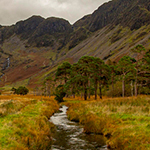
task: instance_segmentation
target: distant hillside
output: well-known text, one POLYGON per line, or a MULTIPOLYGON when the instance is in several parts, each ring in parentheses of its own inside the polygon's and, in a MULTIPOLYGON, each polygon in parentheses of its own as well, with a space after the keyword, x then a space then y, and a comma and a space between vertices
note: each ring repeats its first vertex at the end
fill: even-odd
POLYGON ((9 26, 0 26, 0 80, 0 86, 9 85, 17 86, 20 84, 24 84, 33 88, 41 84, 46 76, 53 75, 58 64, 60 64, 64 61, 68 61, 71 63, 78 61, 79 58, 84 55, 89 55, 101 58, 106 61, 110 59, 114 61, 118 61, 124 55, 136 56, 129 50, 138 44, 142 44, 146 49, 150 49, 150 0, 113 0, 104 4, 91 14, 85 16, 72 25, 68 21, 61 18, 50 17, 46 19, 39 16, 33 16, 26 20, 17 22, 15 25, 9 26))

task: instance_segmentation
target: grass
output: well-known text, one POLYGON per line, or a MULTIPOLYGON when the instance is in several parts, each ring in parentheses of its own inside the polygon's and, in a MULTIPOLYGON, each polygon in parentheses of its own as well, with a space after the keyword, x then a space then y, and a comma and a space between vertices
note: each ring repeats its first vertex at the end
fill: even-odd
POLYGON ((89 134, 92 133, 98 134, 102 134, 107 137, 107 143, 108 147, 112 149, 123 150, 146 150, 150 149, 150 97, 148 96, 139 96, 136 98, 137 97, 119 98, 105 98, 102 100, 96 100, 98 101, 93 100, 93 97, 87 101, 83 101, 83 100, 79 98, 73 99, 66 98, 65 104, 69 106, 68 114, 68 118, 71 120, 77 121, 82 124, 84 125, 84 132, 89 134))
POLYGON ((22 150, 29 150, 27 149, 36 150, 45 150, 50 149, 52 141, 52 136, 51 131, 54 127, 54 125, 49 122, 49 118, 53 113, 57 111, 59 107, 58 106, 57 102, 53 100, 55 98, 50 98, 46 97, 42 98, 37 96, 20 96, 12 95, 10 96, 0 96, 0 149, 3 150, 15 150, 13 149, 22 150))

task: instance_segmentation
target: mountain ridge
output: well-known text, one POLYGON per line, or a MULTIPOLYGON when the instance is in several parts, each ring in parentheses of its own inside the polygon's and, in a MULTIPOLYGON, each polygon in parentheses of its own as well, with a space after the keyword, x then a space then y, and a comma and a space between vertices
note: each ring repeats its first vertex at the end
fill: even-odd
POLYGON ((1 76, 5 74, 1 79, 1 86, 11 85, 19 82, 26 81, 23 83, 31 87, 39 86, 46 76, 53 74, 57 66, 64 61, 68 61, 71 63, 77 62, 81 56, 88 55, 98 57, 107 62, 110 59, 117 62, 122 56, 127 55, 134 56, 134 54, 129 50, 138 44, 142 44, 146 49, 150 49, 150 4, 149 0, 139 1, 141 0, 112 0, 112 1, 105 3, 91 14, 85 16, 77 21, 72 26, 67 20, 60 18, 50 17, 46 19, 40 16, 33 16, 25 20, 17 22, 15 25, 5 27, 0 25, 0 64, 1 76), (10 68, 3 67, 8 58, 10 58, 10 68))
POLYGON ((116 25, 120 24, 124 26, 129 26, 132 30, 140 28, 140 26, 145 25, 143 24, 139 24, 139 26, 135 26, 133 25, 137 22, 135 21, 142 19, 143 16, 143 12, 145 15, 146 11, 148 14, 143 20, 145 20, 149 22, 144 22, 146 25, 146 23, 150 23, 150 17, 149 19, 150 13, 150 12, 147 12, 146 10, 150 11, 150 2, 147 0, 142 1, 142 2, 139 0, 128 0, 130 1, 122 0, 114 0, 112 1, 107 2, 109 3, 105 3, 102 5, 95 11, 90 15, 92 16, 87 16, 86 18, 91 18, 93 19, 87 22, 89 22, 88 25, 86 21, 85 17, 84 17, 77 21, 74 25, 75 25, 84 19, 84 20, 83 24, 80 24, 80 26, 84 26, 86 23, 87 28, 92 31, 95 31, 107 25, 111 22, 112 24, 116 25), (95 28, 92 27, 93 24, 95 28), (142 16, 140 16, 141 14, 142 16), (132 18, 132 22, 131 20, 132 18), (98 23, 98 27, 97 25, 98 23), (129 19, 126 19, 127 18, 129 19))

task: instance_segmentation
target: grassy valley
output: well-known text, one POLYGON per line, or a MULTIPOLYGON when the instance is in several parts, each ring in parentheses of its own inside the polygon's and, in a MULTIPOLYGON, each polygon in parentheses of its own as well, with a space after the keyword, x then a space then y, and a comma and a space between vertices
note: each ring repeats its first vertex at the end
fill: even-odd
MULTIPOLYGON (((86 101, 79 97, 74 98, 70 97, 64 99, 65 101, 60 105, 65 105, 69 107, 69 110, 67 112, 68 118, 73 121, 78 122, 84 126, 84 132, 87 134, 101 134, 107 138, 106 144, 109 149, 115 149, 120 150, 124 149, 129 150, 146 150, 150 149, 149 121, 150 109, 150 96, 139 96, 138 97, 112 98, 104 97, 102 101, 101 99, 94 100, 94 97, 92 97, 86 101)), ((9 96, 0 96, 0 124, 1 128, 0 137, 0 142, 1 144, 0 149, 4 150, 11 149, 50 149, 52 142, 52 137, 55 126, 47 120, 54 112, 58 111, 59 106, 54 99, 54 97, 49 98, 47 97, 42 97, 27 95, 29 96, 22 96, 13 95, 9 96)))
POLYGON ((150 51, 150 4, 149 0, 114 0, 105 3, 91 14, 87 15, 80 19, 72 25, 67 20, 60 18, 50 17, 46 19, 40 16, 33 16, 25 20, 19 21, 15 25, 7 26, 0 26, 0 150, 45 150, 50 149, 53 142, 53 131, 56 127, 49 120, 50 116, 59 110, 60 106, 65 105, 69 107, 67 114, 69 120, 77 122, 83 126, 83 132, 86 134, 93 134, 102 135, 108 140, 106 142, 108 149, 117 150, 150 150, 150 51), (26 86, 29 90, 29 94, 23 96, 15 91, 19 86, 23 87, 26 86))

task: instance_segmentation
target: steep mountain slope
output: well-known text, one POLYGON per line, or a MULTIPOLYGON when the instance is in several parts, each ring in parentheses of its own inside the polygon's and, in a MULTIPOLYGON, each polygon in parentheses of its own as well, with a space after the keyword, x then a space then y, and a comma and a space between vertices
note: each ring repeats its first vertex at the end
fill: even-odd
MULTIPOLYGON (((130 49, 139 44, 143 44, 148 50, 149 46, 149 42, 150 30, 149 26, 150 22, 150 0, 145 0, 141 1, 141 0, 114 0, 100 6, 93 14, 85 16, 79 20, 73 25, 74 29, 74 32, 80 30, 80 36, 84 33, 90 33, 88 38, 83 42, 80 41, 76 44, 76 39, 80 39, 79 35, 73 42, 76 47, 71 50, 66 54, 68 55, 63 57, 65 58, 72 56, 76 62, 82 55, 92 55, 101 58, 105 60, 110 59, 117 60, 124 55, 132 55, 130 49), (80 29, 84 29, 84 31, 80 29), (78 46, 75 45, 79 44, 78 46)), ((63 58, 60 59, 63 60, 63 58)))
MULTIPOLYGON (((93 14, 85 16, 79 20, 73 25, 74 29, 74 32, 79 31, 79 30, 84 28, 84 31, 80 31, 80 35, 76 36, 73 37, 74 40, 71 42, 69 47, 73 48, 75 46, 80 43, 83 39, 79 37, 84 34, 87 33, 95 32, 109 25, 111 27, 119 25, 123 27, 127 27, 132 31, 136 30, 145 25, 146 25, 150 24, 150 1, 148 0, 142 0, 144 1, 138 0, 114 0, 104 4, 97 9, 93 14), (81 39, 80 41, 79 43, 79 39, 81 39)), ((86 38, 88 37, 87 35, 86 38)))
POLYGON ((109 59, 111 59, 113 61, 117 61, 122 57, 125 55, 129 55, 133 57, 135 57, 134 53, 130 50, 134 47, 139 44, 142 44, 147 50, 150 49, 150 25, 146 26, 142 26, 141 28, 137 30, 131 31, 129 27, 123 27, 119 25, 113 27, 107 26, 97 31, 88 38, 69 51, 66 55, 59 59, 60 62, 63 61, 63 60, 71 57, 74 62, 77 62, 80 57, 85 55, 96 56, 94 57, 99 57, 105 61, 106 61, 109 59))
POLYGON ((101 6, 92 14, 82 18, 75 23, 74 26, 76 28, 83 26, 87 28, 88 30, 92 31, 96 31, 108 25, 109 24, 113 25, 117 25, 119 24, 125 27, 127 27, 128 26, 131 30, 138 29, 144 25, 150 23, 150 1, 148 0, 125 0, 114 0, 104 4, 101 6))
POLYGON ((78 61, 79 58, 84 55, 90 55, 101 58, 106 61, 110 59, 114 61, 118 61, 124 55, 136 56, 129 50, 138 44, 143 44, 148 50, 150 47, 150 0, 113 0, 104 4, 91 14, 82 18, 72 25, 67 20, 52 17, 45 19, 39 16, 33 16, 26 20, 17 22, 15 25, 4 27, 6 26, 0 26, 0 66, 1 86, 12 84, 16 86, 19 84, 25 84, 33 88, 41 84, 46 76, 51 75, 55 72, 57 65, 64 61, 68 61, 71 63, 78 61))

